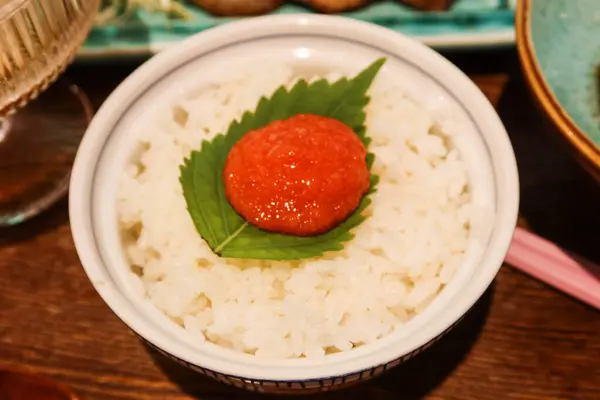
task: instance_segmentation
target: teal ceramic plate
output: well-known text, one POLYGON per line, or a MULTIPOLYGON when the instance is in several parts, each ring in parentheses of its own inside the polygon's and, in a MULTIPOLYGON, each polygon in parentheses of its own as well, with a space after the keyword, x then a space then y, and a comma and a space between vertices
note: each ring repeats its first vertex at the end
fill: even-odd
POLYGON ((584 164, 594 170, 594 174, 600 181, 600 4, 600 0, 521 0, 517 17, 519 51, 527 79, 542 107, 561 133, 579 154, 584 164))
MULTIPOLYGON (((382 0, 360 10, 343 14, 348 17, 371 22, 393 29, 417 38, 435 48, 461 48, 511 46, 514 42, 514 11, 516 0, 456 0, 450 11, 444 12, 420 12, 401 5, 391 0, 382 0)), ((163 13, 138 12, 126 23, 98 26, 92 31, 86 43, 79 53, 79 59, 112 59, 127 56, 140 56, 152 54, 198 32, 227 22, 232 19, 211 16, 192 5, 186 6, 192 17, 188 20, 169 20, 163 13)), ((277 10, 278 14, 307 12, 306 8, 294 5, 286 5, 277 10)))

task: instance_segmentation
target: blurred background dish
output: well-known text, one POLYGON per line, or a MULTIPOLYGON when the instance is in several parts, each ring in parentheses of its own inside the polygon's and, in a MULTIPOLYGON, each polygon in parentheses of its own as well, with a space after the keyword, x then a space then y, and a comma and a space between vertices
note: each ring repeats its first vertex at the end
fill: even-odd
POLYGON ((227 0, 196 0, 189 2, 181 0, 104 0, 102 12, 93 31, 79 54, 79 59, 115 59, 134 56, 147 56, 172 45, 196 33, 219 25, 241 16, 270 13, 281 14, 317 12, 338 14, 384 26, 416 38, 435 48, 500 47, 514 45, 514 11, 517 0, 297 0, 293 1, 275 0, 255 0, 251 1, 227 0))
POLYGON ((22 370, 0 369, 0 399, 5 400, 82 400, 77 395, 70 391, 67 387, 44 376, 39 375, 22 370))
POLYGON ((600 65, 600 2, 596 0, 554 0, 550 1, 534 0, 520 0, 516 16, 517 38, 521 61, 526 79, 536 99, 546 115, 569 146, 585 169, 600 181, 600 78, 598 74, 600 65))

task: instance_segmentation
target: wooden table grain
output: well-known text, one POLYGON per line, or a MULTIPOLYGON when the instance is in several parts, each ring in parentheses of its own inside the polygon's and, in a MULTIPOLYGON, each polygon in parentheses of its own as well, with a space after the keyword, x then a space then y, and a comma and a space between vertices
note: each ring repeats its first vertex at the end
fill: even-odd
MULTIPOLYGON (((96 293, 83 272, 72 243, 66 199, 38 218, 16 228, 0 230, 0 367, 26 368, 62 381, 88 400, 117 400, 252 399, 260 396, 236 390, 190 372, 148 349, 115 317, 96 293)), ((367 399, 492 400, 514 399, 533 400, 600 400, 600 313, 504 265, 495 282, 472 313, 449 335, 419 357, 393 370, 381 378, 345 391, 316 396, 317 399, 367 399)), ((554 140, 532 102, 520 72, 515 51, 446 54, 473 79, 497 108, 510 134, 517 155, 521 177, 521 212, 533 230, 570 250, 576 251, 593 260, 600 261, 600 218, 597 188, 571 159, 562 146, 554 140)), ((96 108, 114 87, 136 67, 135 62, 121 65, 87 65, 72 67, 66 75, 89 93, 96 108)))

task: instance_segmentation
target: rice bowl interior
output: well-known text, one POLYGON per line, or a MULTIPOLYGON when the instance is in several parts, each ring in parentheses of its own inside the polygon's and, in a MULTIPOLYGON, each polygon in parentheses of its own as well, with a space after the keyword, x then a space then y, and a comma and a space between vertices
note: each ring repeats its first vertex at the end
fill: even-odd
POLYGON ((130 303, 156 325, 156 329, 172 339, 210 355, 251 365, 323 365, 356 358, 406 340, 407 347, 428 338, 415 339, 415 335, 440 314, 474 275, 495 223, 495 200, 494 175, 486 146, 470 115, 443 86, 408 61, 355 41, 306 37, 290 49, 289 38, 268 38, 228 46, 193 60, 170 73, 140 96, 120 119, 102 152, 112 155, 100 159, 94 185, 103 191, 95 196, 93 221, 103 231, 115 233, 101 237, 98 244, 105 251, 110 276, 130 303), (269 95, 275 88, 299 78, 352 76, 381 55, 389 60, 371 88, 367 127, 377 159, 376 169, 383 179, 369 212, 370 218, 357 229, 355 242, 349 242, 344 253, 327 255, 323 260, 286 264, 246 261, 242 272, 239 260, 225 263, 213 257, 193 228, 177 190, 178 166, 189 151, 198 147, 200 141, 224 130, 240 111, 254 108, 260 95, 269 95), (291 331, 305 335, 308 323, 317 337, 356 318, 353 328, 338 331, 335 338, 292 339, 291 331), (301 304, 287 313, 263 303, 268 300, 280 301, 287 293, 301 304), (155 251, 166 253, 158 266, 135 240, 150 240, 155 251), (246 322, 261 321, 257 326, 231 327, 225 315, 252 315, 246 322), (418 242, 417 235, 434 236, 428 248, 403 246, 401 238, 418 242), (426 184, 405 184, 408 169, 413 176, 432 178, 426 184), (198 296, 203 279, 214 279, 204 290, 216 290, 216 294, 198 296), (415 217, 428 200, 434 216, 415 217), (215 263, 222 276, 206 278, 206 269, 215 263), (140 180, 139 162, 147 163, 143 171, 154 176, 147 181, 140 180), (317 284, 309 281, 322 271, 327 271, 329 278, 317 284), (186 129, 180 123, 173 111, 186 113, 186 129), (274 324, 271 317, 278 313, 288 325, 274 324), (208 112, 195 112, 198 106, 209 108, 210 103, 216 108, 208 112), (260 343, 266 332, 273 335, 268 342, 260 343), (236 297, 241 300, 235 305, 223 300, 236 297), (159 241, 165 242, 164 248, 154 248, 159 241), (210 308, 211 317, 199 316, 210 308), (231 281, 230 285, 214 283, 220 280, 231 281), (327 325, 322 318, 334 321, 327 325), (233 296, 225 291, 237 291, 233 296))

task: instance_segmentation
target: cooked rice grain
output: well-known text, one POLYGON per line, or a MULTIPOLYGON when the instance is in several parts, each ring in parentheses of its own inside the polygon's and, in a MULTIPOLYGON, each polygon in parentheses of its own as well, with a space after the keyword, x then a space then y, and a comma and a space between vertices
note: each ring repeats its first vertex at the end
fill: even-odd
MULTIPOLYGON (((368 133, 373 139, 370 150, 377 155, 374 170, 381 180, 366 220, 356 231, 356 238, 347 244, 344 251, 328 254, 322 258, 295 262, 228 260, 215 255, 197 233, 187 211, 179 181, 179 165, 200 142, 226 130, 229 123, 247 109, 253 109, 261 95, 270 95, 283 81, 290 85, 298 78, 288 65, 273 65, 266 69, 240 74, 234 79, 205 88, 156 117, 139 140, 142 152, 138 163, 129 167, 123 176, 118 194, 118 212, 127 254, 145 294, 155 306, 183 327, 198 342, 209 341, 242 352, 273 358, 319 357, 373 342, 397 329, 425 308, 454 275, 468 246, 471 215, 467 171, 460 155, 427 111, 396 87, 375 82, 370 92, 372 99, 367 111, 368 133)), ((340 77, 332 74, 330 80, 340 77)))

